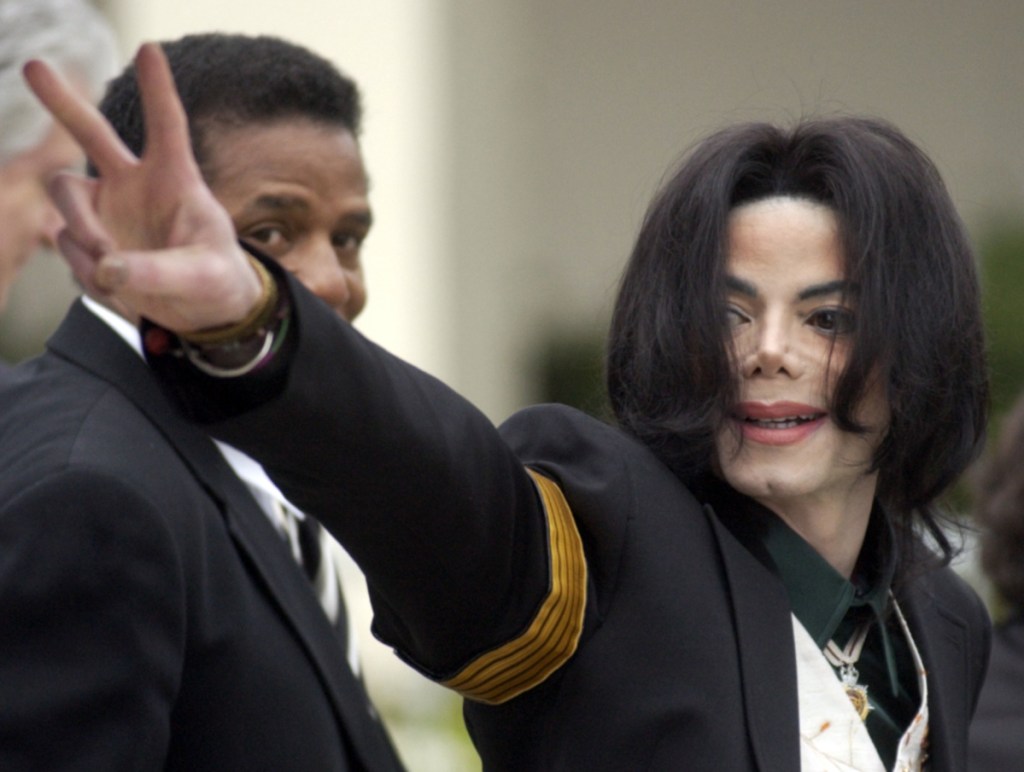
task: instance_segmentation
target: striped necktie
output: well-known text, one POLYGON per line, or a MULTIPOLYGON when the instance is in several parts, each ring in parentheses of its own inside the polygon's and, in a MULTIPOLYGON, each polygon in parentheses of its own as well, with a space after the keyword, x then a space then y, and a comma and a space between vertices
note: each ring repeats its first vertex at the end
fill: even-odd
POLYGON ((327 534, 317 521, 300 513, 288 504, 273 497, 274 515, 282 529, 295 559, 302 567, 313 586, 322 607, 332 623, 338 623, 340 602, 339 580, 334 563, 330 556, 327 534))
POLYGON ((272 503, 273 514, 295 559, 299 564, 310 581, 322 608, 341 639, 346 644, 347 658, 354 673, 359 674, 359 665, 355 640, 348 628, 343 598, 340 589, 340 578, 334 558, 334 543, 330 535, 318 521, 299 512, 286 502, 276 497, 269 497, 272 503))
POLYGON ((342 549, 315 519, 307 517, 285 500, 282 494, 257 461, 236 448, 215 440, 215 444, 231 468, 246 486, 257 503, 279 533, 296 561, 306 574, 325 614, 346 646, 346 655, 354 674, 359 672, 356 636, 347 623, 344 597, 341 591, 341 576, 336 560, 341 558, 342 549))

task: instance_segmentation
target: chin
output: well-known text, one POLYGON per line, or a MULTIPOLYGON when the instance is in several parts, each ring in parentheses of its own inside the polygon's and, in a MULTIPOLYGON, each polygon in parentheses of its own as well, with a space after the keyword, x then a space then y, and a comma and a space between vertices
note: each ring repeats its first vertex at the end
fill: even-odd
POLYGON ((814 487, 805 479, 794 476, 791 472, 787 474, 779 470, 765 470, 748 467, 741 469, 724 469, 722 475, 726 482, 739 492, 759 501, 791 499, 809 494, 814 487))
POLYGON ((736 443, 721 443, 716 464, 717 474, 738 492, 760 501, 792 499, 811 494, 815 490, 814 459, 783 452, 776 448, 763 448, 746 444, 738 448, 736 443))

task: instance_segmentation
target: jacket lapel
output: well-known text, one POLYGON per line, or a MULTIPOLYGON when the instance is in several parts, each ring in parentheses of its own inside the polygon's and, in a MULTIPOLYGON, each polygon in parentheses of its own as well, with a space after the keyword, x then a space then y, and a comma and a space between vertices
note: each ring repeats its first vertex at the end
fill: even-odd
POLYGON ((233 540, 258 583, 262 585, 312 661, 333 704, 339 720, 365 767, 384 768, 383 759, 391 759, 396 770, 400 766, 380 725, 376 721, 364 691, 345 661, 344 645, 325 616, 310 585, 264 512, 203 430, 185 420, 173 407, 144 361, 103 322, 77 300, 47 345, 53 353, 96 375, 126 396, 161 432, 220 508, 233 540))
POLYGON ((800 770, 799 725, 795 655, 790 607, 780 580, 752 555, 721 522, 709 505, 704 509, 716 536, 730 593, 742 676, 744 705, 752 751, 758 768, 767 771, 800 770))
POLYGON ((928 768, 937 772, 966 769, 966 733, 953 734, 952 727, 967 728, 969 720, 969 670, 967 661, 968 641, 968 622, 940 603, 929 590, 923 580, 900 602, 927 672, 929 696, 929 721, 928 768))

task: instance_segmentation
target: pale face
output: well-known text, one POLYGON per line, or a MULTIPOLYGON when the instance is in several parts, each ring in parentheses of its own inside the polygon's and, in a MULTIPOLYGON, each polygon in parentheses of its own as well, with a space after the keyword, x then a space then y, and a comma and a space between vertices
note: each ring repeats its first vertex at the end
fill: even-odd
POLYGON ((210 127, 206 136, 208 181, 212 192, 230 214, 239 237, 274 258, 347 321, 352 321, 365 306, 366 294, 360 250, 373 221, 368 200, 368 184, 358 144, 350 132, 299 118, 267 124, 227 128, 210 127))
POLYGON ((849 354, 851 330, 856 323, 856 292, 845 283, 836 216, 828 208, 805 200, 776 197, 737 207, 729 217, 727 250, 728 310, 739 389, 739 403, 716 436, 717 463, 721 476, 738 490, 763 503, 801 531, 804 518, 836 513, 867 518, 877 483, 877 473, 868 473, 874 451, 887 427, 889 413, 880 384, 873 384, 859 408, 856 418, 871 429, 864 435, 839 430, 828 410, 831 389, 849 354))
POLYGON ((21 269, 41 247, 54 245, 57 234, 62 226, 60 215, 50 201, 47 192, 47 185, 51 177, 59 171, 80 166, 85 162, 82 152, 63 128, 53 125, 44 139, 36 146, 25 151, 0 167, 0 310, 5 306, 12 285, 21 269))

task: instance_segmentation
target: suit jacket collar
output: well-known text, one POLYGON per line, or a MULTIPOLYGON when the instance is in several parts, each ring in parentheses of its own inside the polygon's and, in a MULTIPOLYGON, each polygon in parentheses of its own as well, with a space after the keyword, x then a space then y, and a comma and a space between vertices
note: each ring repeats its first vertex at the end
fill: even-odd
MULTIPOLYGON (((715 533, 731 595, 743 683, 743 694, 752 750, 758 768, 765 770, 800 769, 797 681, 790 607, 781 580, 747 549, 721 521, 736 513, 704 508, 715 533)), ((936 772, 966 769, 966 734, 953 734, 952 727, 967 727, 969 671, 965 653, 968 648, 968 621, 940 601, 925 577, 897 596, 927 671, 929 695, 929 733, 928 766, 936 772), (960 706, 962 715, 954 715, 960 706)))
POLYGON ((961 770, 966 768, 967 744, 966 728, 970 719, 968 694, 970 675, 967 659, 969 622, 939 600, 931 590, 927 578, 916 581, 910 591, 898 598, 927 671, 929 698, 929 731, 928 768, 937 772, 948 770, 961 770), (954 733, 954 727, 962 728, 962 732, 954 733))
POLYGON ((381 729, 373 717, 364 692, 346 663, 343 645, 321 609, 318 600, 263 511, 206 434, 196 426, 186 421, 169 401, 156 378, 136 352, 109 327, 77 300, 46 346, 53 353, 106 382, 126 397, 157 427, 221 510, 234 543, 300 642, 316 668, 355 753, 361 756, 365 767, 381 765, 380 749, 374 749, 382 740, 387 744, 381 729))
POLYGON ((732 601, 733 620, 736 631, 742 678, 744 706, 752 751, 757 767, 763 770, 799 770, 800 760, 797 680, 790 606, 782 582, 740 543, 708 505, 704 507, 717 540, 732 601))

